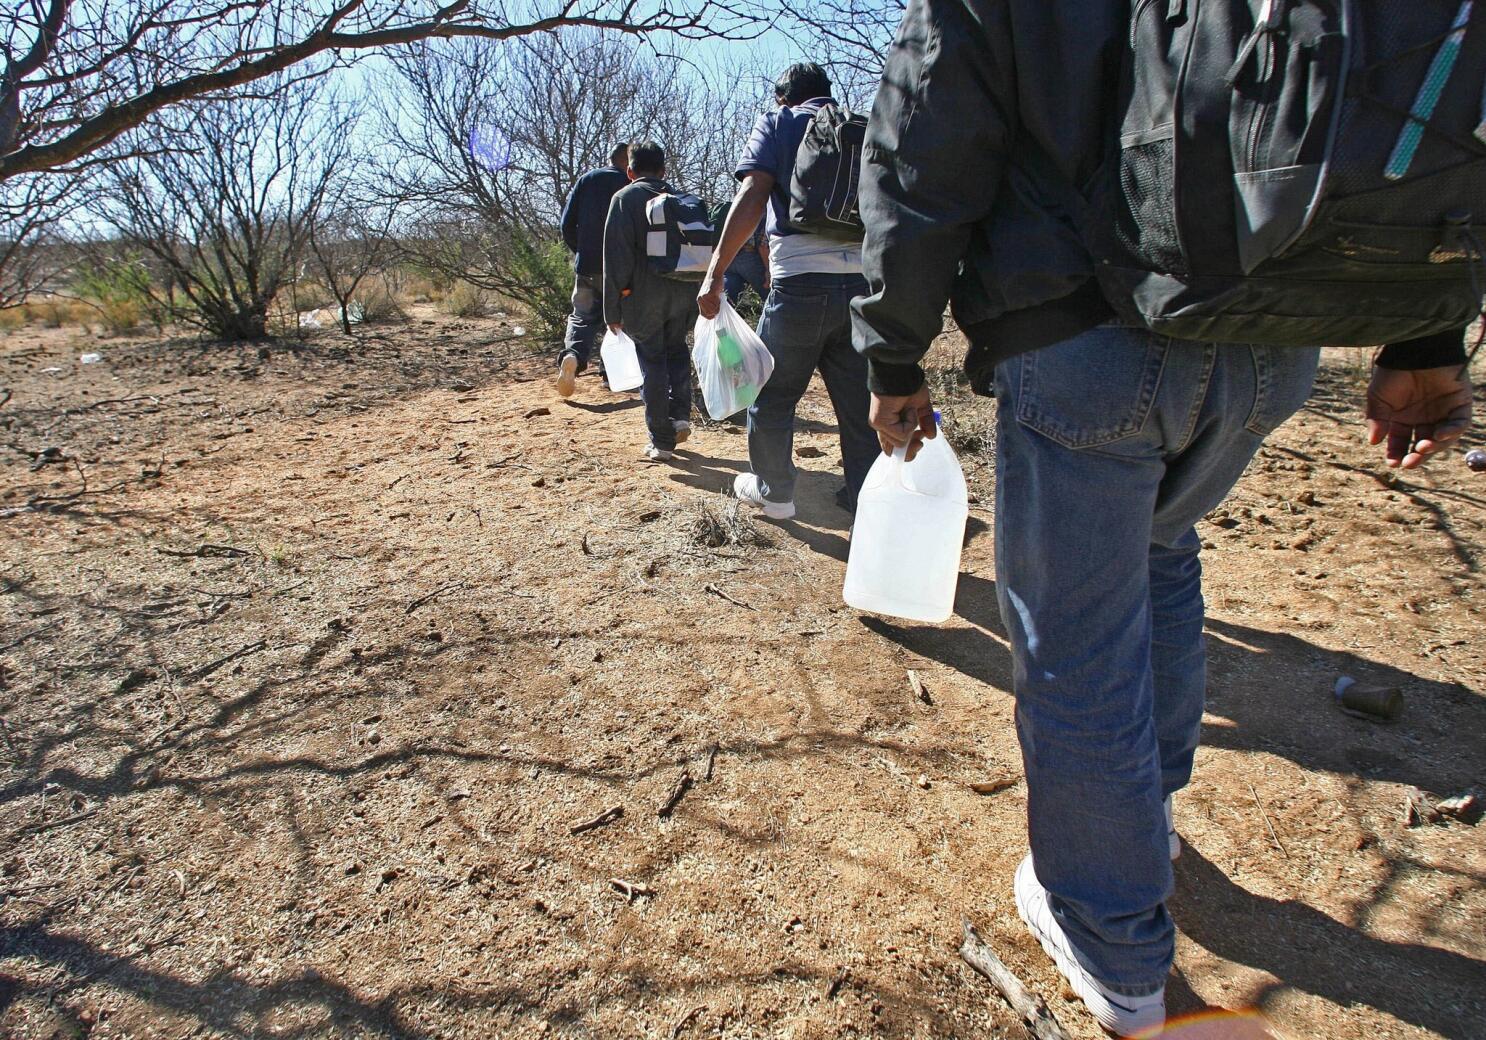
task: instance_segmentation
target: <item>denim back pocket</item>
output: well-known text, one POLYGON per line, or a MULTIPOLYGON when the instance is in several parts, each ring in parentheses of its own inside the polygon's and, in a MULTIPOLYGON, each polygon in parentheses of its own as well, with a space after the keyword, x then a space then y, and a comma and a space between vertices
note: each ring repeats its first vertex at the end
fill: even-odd
POLYGON ((1064 342, 1023 355, 1015 361, 1019 368, 1016 378, 1016 417, 1021 424, 1070 449, 1102 447, 1139 433, 1144 428, 1156 398, 1166 358, 1167 341, 1146 331, 1116 326, 1101 326, 1064 342))
POLYGON ((1319 357, 1319 348, 1253 346, 1251 350, 1255 371, 1255 386, 1254 403, 1245 425, 1250 432, 1262 437, 1267 436, 1305 404, 1311 393, 1319 357))

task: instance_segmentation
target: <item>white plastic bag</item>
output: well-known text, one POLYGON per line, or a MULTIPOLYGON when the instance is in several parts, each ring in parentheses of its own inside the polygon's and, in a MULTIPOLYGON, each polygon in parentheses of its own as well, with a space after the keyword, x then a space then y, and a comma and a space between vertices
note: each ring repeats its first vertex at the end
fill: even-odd
POLYGON ((708 415, 715 420, 722 420, 750 406, 772 373, 775 362, 764 344, 724 298, 716 319, 699 318, 695 327, 692 356, 708 415))
POLYGON ((610 391, 623 392, 635 390, 643 384, 643 375, 639 362, 635 343, 626 333, 609 330, 605 334, 600 346, 600 354, 610 391))

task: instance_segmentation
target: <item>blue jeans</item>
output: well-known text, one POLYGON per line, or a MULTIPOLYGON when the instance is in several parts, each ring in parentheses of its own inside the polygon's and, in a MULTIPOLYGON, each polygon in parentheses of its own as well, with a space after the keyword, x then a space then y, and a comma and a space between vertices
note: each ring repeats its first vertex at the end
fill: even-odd
POLYGON ((742 249, 736 256, 724 275, 725 294, 730 304, 736 306, 745 288, 752 286, 762 301, 767 295, 766 284, 768 280, 762 257, 757 249, 742 249))
POLYGON ((564 356, 571 355, 577 358, 579 372, 587 368, 596 341, 606 328, 603 318, 602 277, 595 275, 576 274, 571 300, 572 309, 567 322, 563 349, 559 356, 559 364, 564 356))
POLYGON ((686 343, 686 336, 694 319, 694 310, 671 316, 663 321, 660 331, 635 345, 643 377, 641 395, 645 410, 645 420, 651 443, 660 450, 673 450, 676 444, 674 422, 690 420, 692 402, 691 359, 686 343))
POLYGON ((1266 436, 1305 402, 1312 386, 1319 350, 1174 342, 1141 330, 1106 325, 1051 347, 1008 360, 996 370, 998 406, 996 557, 998 600, 1013 648, 1017 724, 1028 788, 1028 830, 1037 876, 1083 965, 1105 983, 1134 996, 1155 991, 1165 981, 1174 953, 1174 927, 1164 905, 1174 886, 1162 802, 1188 781, 1200 732, 1206 682, 1199 549, 1194 523, 1222 502, 1266 436))
POLYGON ((869 397, 866 360, 852 347, 849 302, 866 293, 866 281, 858 275, 801 274, 775 281, 767 298, 757 332, 776 361, 773 373, 749 411, 748 432, 749 459, 764 498, 776 502, 793 502, 797 472, 793 459, 793 437, 796 408, 818 367, 836 415, 846 480, 846 504, 853 509, 868 470, 879 451, 878 440, 868 424, 869 397))

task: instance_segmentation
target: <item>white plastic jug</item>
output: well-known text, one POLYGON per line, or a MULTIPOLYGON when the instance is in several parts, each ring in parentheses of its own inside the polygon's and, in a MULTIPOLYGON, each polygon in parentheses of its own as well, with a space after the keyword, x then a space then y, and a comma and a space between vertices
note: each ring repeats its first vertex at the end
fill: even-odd
POLYGON ((880 455, 872 466, 861 491, 852 533, 843 594, 846 604, 860 610, 935 624, 948 620, 953 610, 968 511, 967 489, 961 466, 941 430, 937 437, 925 441, 913 462, 905 462, 906 449, 900 449, 891 456, 880 455))
POLYGON ((639 362, 635 343, 626 333, 610 330, 605 333, 600 346, 600 354, 610 390, 620 392, 635 390, 643 384, 643 375, 639 362))

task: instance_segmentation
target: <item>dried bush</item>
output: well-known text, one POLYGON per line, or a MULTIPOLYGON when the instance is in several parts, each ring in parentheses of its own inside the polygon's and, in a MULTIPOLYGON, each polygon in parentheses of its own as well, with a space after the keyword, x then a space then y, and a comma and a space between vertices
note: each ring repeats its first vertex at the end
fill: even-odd
POLYGON ((698 501, 688 527, 688 540, 692 546, 713 549, 733 547, 748 548, 770 548, 773 543, 742 507, 742 503, 736 498, 720 495, 716 499, 698 501))
POLYGON ((467 282, 456 282, 439 304, 444 311, 454 317, 465 318, 486 316, 492 310, 494 302, 492 293, 488 290, 467 282))

